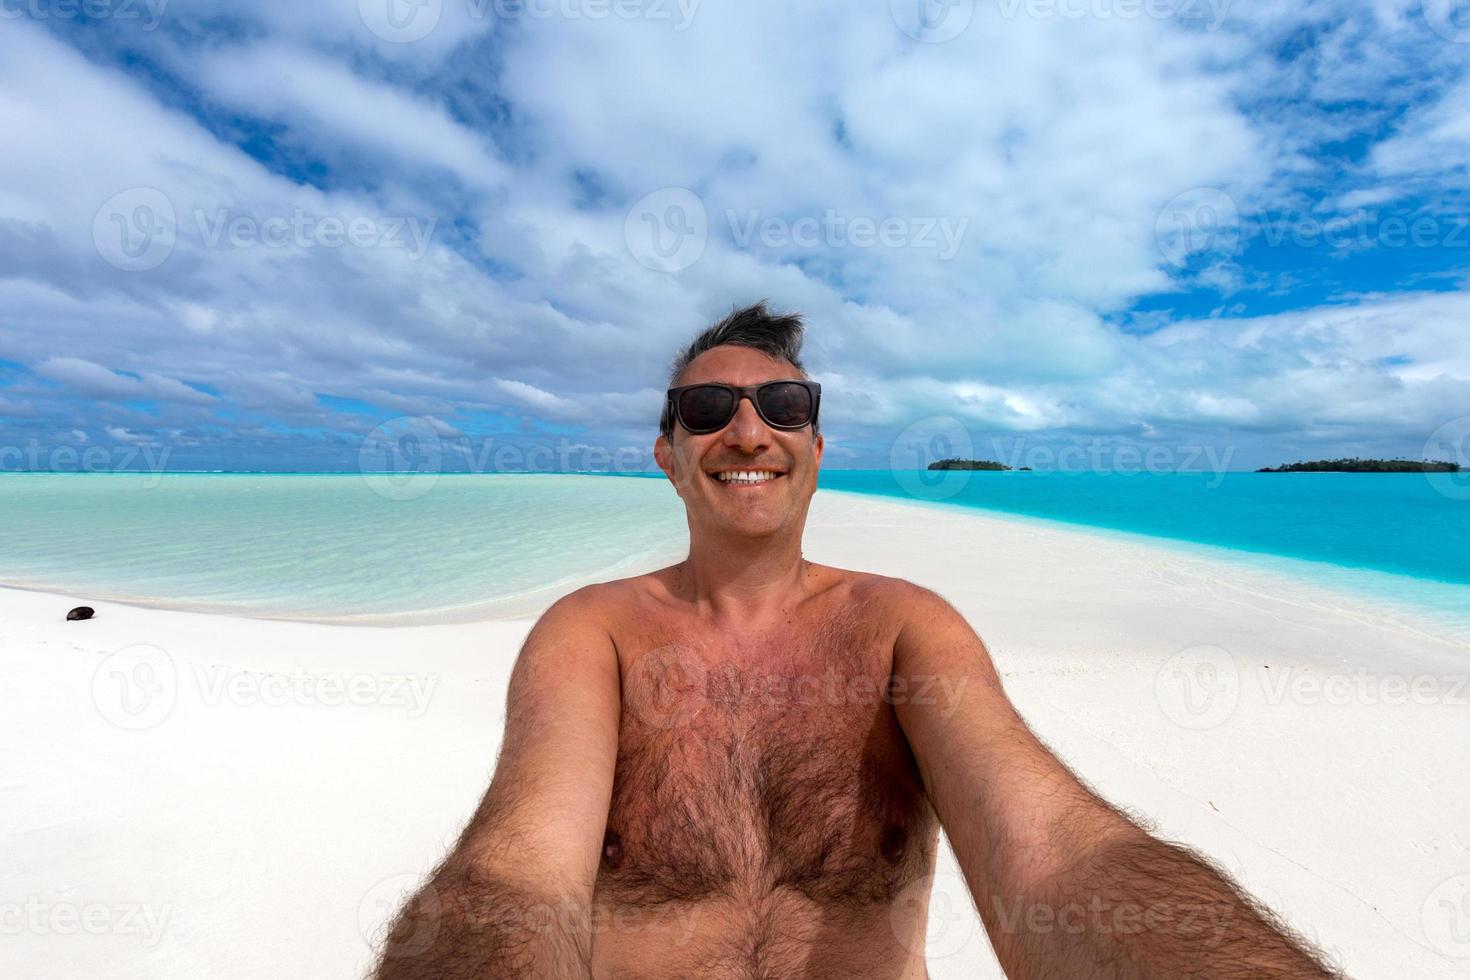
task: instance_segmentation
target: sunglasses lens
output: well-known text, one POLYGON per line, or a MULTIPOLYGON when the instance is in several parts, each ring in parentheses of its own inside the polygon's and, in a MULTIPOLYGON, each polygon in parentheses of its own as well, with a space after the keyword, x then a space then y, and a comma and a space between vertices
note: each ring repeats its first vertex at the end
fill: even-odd
POLYGON ((811 419, 813 404, 812 394, 805 386, 790 382, 782 382, 762 387, 758 393, 759 405, 762 413, 771 425, 796 428, 806 425, 811 419))
POLYGON ((679 414, 686 428, 692 431, 708 431, 722 427, 734 414, 735 394, 724 387, 709 385, 691 388, 679 394, 679 414))

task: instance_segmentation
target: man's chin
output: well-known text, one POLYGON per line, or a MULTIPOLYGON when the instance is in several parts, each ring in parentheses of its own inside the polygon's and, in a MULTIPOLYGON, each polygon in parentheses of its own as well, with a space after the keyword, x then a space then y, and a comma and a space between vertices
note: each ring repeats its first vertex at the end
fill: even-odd
POLYGON ((715 522, 725 532, 732 535, 753 538, 769 537, 782 529, 784 522, 782 515, 763 508, 758 511, 732 512, 722 509, 717 509, 714 514, 715 522))

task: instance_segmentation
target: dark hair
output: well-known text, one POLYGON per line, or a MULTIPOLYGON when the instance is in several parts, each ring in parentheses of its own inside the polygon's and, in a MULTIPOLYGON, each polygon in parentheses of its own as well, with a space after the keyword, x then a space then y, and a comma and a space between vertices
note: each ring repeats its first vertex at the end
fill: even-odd
MULTIPOLYGON (((673 387, 692 361, 701 354, 717 346, 728 345, 747 347, 762 352, 773 358, 788 361, 803 379, 809 379, 799 357, 803 341, 804 323, 800 313, 773 314, 766 307, 764 300, 737 310, 704 330, 673 359, 668 386, 673 387)), ((672 440, 674 422, 666 400, 659 430, 667 438, 672 440)), ((815 421, 812 427, 814 438, 818 431, 815 421)))

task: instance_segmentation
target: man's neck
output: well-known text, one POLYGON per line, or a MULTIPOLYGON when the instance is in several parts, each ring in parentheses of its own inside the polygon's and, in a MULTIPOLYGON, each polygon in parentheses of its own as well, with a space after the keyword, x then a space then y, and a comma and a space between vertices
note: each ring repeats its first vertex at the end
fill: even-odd
POLYGON ((714 622, 742 626, 773 623, 807 595, 811 565, 802 558, 800 537, 732 540, 692 534, 689 557, 676 568, 678 594, 694 605, 698 614, 714 622))

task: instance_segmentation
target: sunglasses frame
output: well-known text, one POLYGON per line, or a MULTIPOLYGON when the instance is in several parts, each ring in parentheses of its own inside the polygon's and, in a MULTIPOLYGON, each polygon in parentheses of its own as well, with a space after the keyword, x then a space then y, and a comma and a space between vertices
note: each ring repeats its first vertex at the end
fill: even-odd
POLYGON ((809 425, 815 426, 819 415, 821 387, 818 383, 804 379, 775 379, 749 386, 739 386, 716 382, 705 382, 674 387, 667 390, 662 428, 672 437, 672 423, 676 420, 690 435, 705 435, 720 431, 730 423, 738 412, 741 400, 748 398, 763 422, 772 429, 783 431, 797 431, 809 425), (700 387, 717 387, 736 393, 734 407, 730 414, 720 425, 707 429, 693 429, 686 424, 679 410, 679 397, 683 392, 700 387), (808 420, 799 425, 793 426, 776 424, 766 417, 757 396, 760 390, 774 384, 797 384, 807 389, 812 399, 812 411, 808 420))

